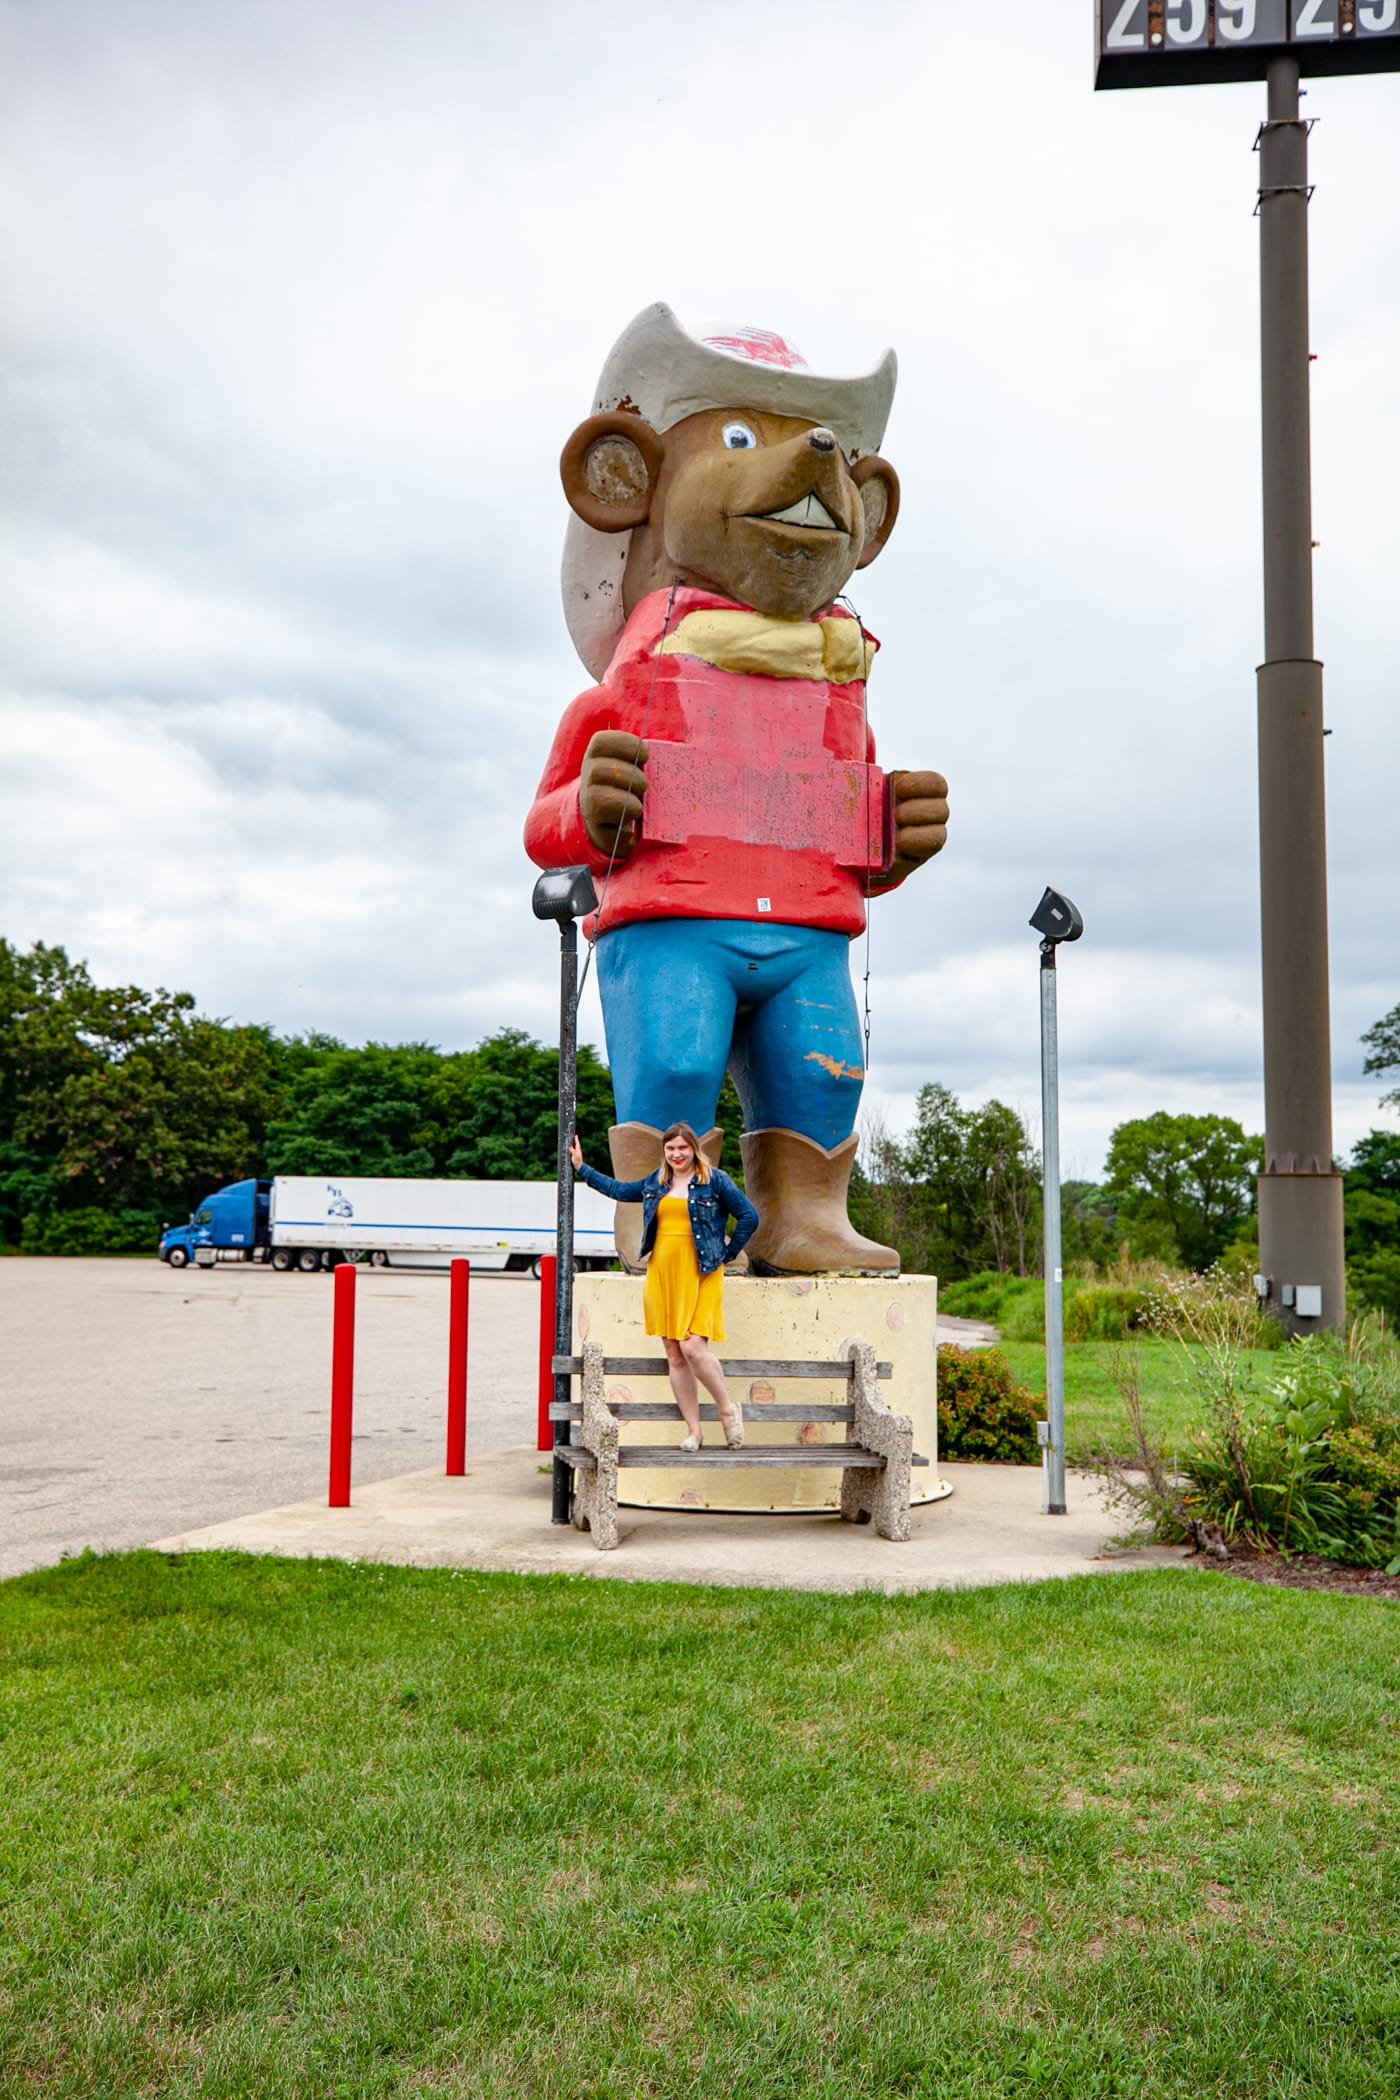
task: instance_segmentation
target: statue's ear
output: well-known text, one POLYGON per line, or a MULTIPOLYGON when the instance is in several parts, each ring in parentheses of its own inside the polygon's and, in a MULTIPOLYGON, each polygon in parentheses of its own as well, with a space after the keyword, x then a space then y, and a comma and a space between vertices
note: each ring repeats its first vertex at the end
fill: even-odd
POLYGON ((662 440, 640 415, 619 411, 591 416, 572 433, 561 454, 560 471, 566 497, 575 514, 587 525, 604 533, 634 529, 646 521, 663 461, 662 440))
POLYGON ((865 514, 865 539, 856 567, 862 568, 872 562, 881 551, 892 531, 899 509, 900 491, 898 478, 893 468, 879 455, 872 454, 860 459, 851 469, 852 477, 859 489, 865 514))

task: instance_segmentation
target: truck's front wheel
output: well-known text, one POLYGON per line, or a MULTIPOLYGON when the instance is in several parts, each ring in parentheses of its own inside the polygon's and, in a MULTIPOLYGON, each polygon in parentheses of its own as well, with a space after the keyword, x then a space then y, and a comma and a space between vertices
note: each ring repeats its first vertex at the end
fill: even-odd
POLYGON ((189 1258, 187 1249, 177 1246, 171 1248, 166 1258, 171 1268, 179 1270, 187 1266, 189 1258))

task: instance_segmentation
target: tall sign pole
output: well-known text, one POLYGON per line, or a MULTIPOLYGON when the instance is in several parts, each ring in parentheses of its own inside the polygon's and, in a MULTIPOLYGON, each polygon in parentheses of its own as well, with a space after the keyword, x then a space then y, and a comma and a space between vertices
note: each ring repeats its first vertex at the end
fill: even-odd
POLYGON ((1322 665, 1314 657, 1309 373, 1308 214, 1308 124, 1301 118, 1298 56, 1286 51, 1269 59, 1267 115, 1259 136, 1263 541, 1265 660, 1257 673, 1262 965, 1266 1159, 1258 1184, 1259 1268, 1286 1323, 1302 1330, 1346 1323, 1342 1182, 1333 1160, 1322 665))
POLYGON ((1345 1325, 1342 1183, 1332 1155, 1332 1137, 1322 667, 1314 655, 1310 449, 1308 278, 1308 124, 1300 117, 1300 77, 1400 69, 1400 0, 1097 0, 1096 88, 1183 85, 1256 78, 1267 81, 1267 113, 1256 142, 1260 156, 1261 368, 1265 660, 1257 672, 1266 1167, 1258 1182, 1260 1272, 1272 1302, 1290 1327, 1303 1332, 1345 1325))

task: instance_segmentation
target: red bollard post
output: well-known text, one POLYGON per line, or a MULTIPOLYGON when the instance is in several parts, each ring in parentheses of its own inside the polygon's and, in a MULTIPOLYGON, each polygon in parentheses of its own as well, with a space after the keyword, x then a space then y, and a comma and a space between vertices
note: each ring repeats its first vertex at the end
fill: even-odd
POLYGON ((554 1440, 549 1408, 553 1401, 555 1388, 552 1368, 555 1340, 555 1314, 557 1257, 553 1255, 541 1256, 539 1319, 539 1364, 537 1449, 541 1451, 552 1450, 554 1440))
POLYGON ((338 1264, 334 1272, 333 1345, 331 1392, 329 1507, 346 1507, 350 1504, 351 1450, 353 1411, 356 1268, 352 1261, 338 1264))
POLYGON ((447 1397, 446 1476, 461 1476, 465 1474, 470 1270, 470 1262, 465 1259, 454 1259, 450 1265, 449 1341, 447 1397))

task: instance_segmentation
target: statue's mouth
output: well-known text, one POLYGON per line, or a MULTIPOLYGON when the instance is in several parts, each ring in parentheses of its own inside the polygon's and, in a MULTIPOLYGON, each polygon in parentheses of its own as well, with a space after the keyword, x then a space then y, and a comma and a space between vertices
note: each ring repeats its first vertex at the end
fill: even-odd
POLYGON ((814 493, 810 492, 783 508, 769 513, 757 514, 763 521, 801 527, 811 530, 842 533, 843 529, 814 493))

